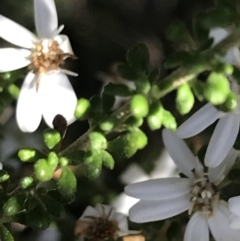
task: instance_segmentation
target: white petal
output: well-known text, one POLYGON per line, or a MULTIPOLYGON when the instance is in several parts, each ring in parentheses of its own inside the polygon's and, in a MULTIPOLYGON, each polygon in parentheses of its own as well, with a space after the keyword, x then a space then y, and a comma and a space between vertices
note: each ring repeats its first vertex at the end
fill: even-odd
POLYGON ((113 217, 112 218, 112 219, 117 221, 118 222, 118 226, 121 231, 128 231, 128 223, 127 218, 124 214, 120 213, 114 213, 113 217))
POLYGON ((236 230, 230 228, 229 224, 229 220, 230 212, 226 205, 220 204, 216 209, 213 216, 211 216, 208 220, 209 227, 213 236, 214 237, 216 241, 239 241, 240 233, 240 231, 236 230))
POLYGON ((108 205, 98 204, 96 204, 95 209, 98 211, 99 215, 99 216, 106 217, 106 216, 111 220, 113 217, 116 211, 116 208, 108 205))
POLYGON ((38 127, 41 121, 41 115, 42 117, 40 106, 39 107, 38 95, 36 89, 36 81, 35 76, 33 73, 29 73, 26 77, 21 88, 20 94, 18 98, 16 110, 16 117, 19 128, 24 132, 34 132, 38 127))
POLYGON ((77 98, 75 93, 70 82, 65 74, 59 73, 57 74, 48 74, 42 75, 40 82, 39 88, 38 92, 39 92, 42 109, 44 119, 48 126, 52 127, 52 122, 55 116, 59 114, 65 117, 67 121, 68 125, 72 123, 76 120, 74 114, 77 102, 77 98))
POLYGON ((34 44, 33 44, 37 39, 35 35, 25 28, 11 20, 1 15, 0 16, 0 37, 13 44, 24 48, 30 48, 34 47, 34 44))
POLYGON ((237 197, 233 197, 228 200, 229 208, 232 213, 240 217, 240 196, 235 196, 237 197))
POLYGON ((215 129, 208 146, 204 161, 206 166, 211 167, 215 167, 221 164, 221 163, 227 155, 233 146, 238 134, 240 122, 240 115, 236 115, 232 113, 228 114, 224 117, 220 119, 215 129))
POLYGON ((209 241, 209 231, 208 224, 206 216, 196 211, 189 221, 186 228, 184 236, 184 241, 209 241))
POLYGON ((80 220, 84 220, 88 221, 89 219, 92 220, 91 217, 98 217, 100 216, 97 210, 90 206, 87 206, 87 207, 84 212, 80 218, 80 220))
POLYGON ((67 53, 71 55, 74 55, 71 45, 69 38, 65 35, 59 35, 55 37, 54 36, 54 40, 58 42, 59 46, 60 49, 65 53, 67 53))
POLYGON ((229 171, 231 169, 235 162, 240 152, 232 148, 229 153, 219 166, 218 166, 214 168, 209 168, 208 173, 209 171, 209 177, 210 181, 216 185, 217 185, 225 178, 229 171))
POLYGON ((130 196, 143 200, 162 200, 174 198, 184 195, 190 192, 191 190, 191 186, 192 182, 187 178, 161 178, 157 179, 149 180, 137 183, 131 184, 125 187, 125 193, 130 196))
POLYGON ((176 135, 176 133, 166 129, 162 130, 163 141, 167 150, 169 154, 180 170, 182 172, 186 175, 191 178, 193 178, 193 174, 192 171, 195 167, 195 157, 188 147, 187 146, 185 142, 176 135))
POLYGON ((50 38, 54 37, 53 35, 56 31, 58 27, 58 20, 56 8, 54 0, 34 0, 34 5, 35 23, 38 35, 41 38, 50 38))
POLYGON ((4 169, 3 168, 3 165, 0 161, 0 170, 4 169))
POLYGON ((7 48, 3 48, 1 49, 0 50, 0 73, 11 71, 22 68, 30 64, 30 61, 26 58, 30 56, 30 51, 28 50, 23 49, 7 48))
POLYGON ((230 228, 239 230, 240 228, 240 217, 235 215, 231 215, 229 219, 230 221, 229 222, 230 228))
POLYGON ((215 107, 210 104, 207 104, 204 106, 195 113, 181 125, 179 127, 176 133, 181 138, 186 138, 191 137, 199 133, 205 129, 213 123, 222 115, 220 111, 218 111, 215 107))
POLYGON ((154 221, 168 219, 166 218, 172 217, 181 213, 187 210, 190 206, 189 200, 190 196, 182 196, 177 198, 168 200, 159 201, 155 200, 156 201, 150 201, 142 200, 140 201, 131 208, 129 212, 129 219, 134 222, 139 223, 151 222, 154 221))

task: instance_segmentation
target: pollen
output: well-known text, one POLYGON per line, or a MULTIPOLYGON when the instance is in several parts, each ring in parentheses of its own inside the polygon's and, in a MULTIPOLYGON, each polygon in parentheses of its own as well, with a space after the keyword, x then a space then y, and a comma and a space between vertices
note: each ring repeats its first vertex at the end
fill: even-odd
POLYGON ((191 205, 188 211, 189 215, 193 212, 199 211, 205 215, 208 216, 212 216, 214 213, 215 208, 217 205, 219 201, 219 193, 216 186, 212 183, 210 181, 208 177, 208 176, 199 178, 196 173, 194 173, 195 177, 194 183, 192 188, 190 201, 191 205))

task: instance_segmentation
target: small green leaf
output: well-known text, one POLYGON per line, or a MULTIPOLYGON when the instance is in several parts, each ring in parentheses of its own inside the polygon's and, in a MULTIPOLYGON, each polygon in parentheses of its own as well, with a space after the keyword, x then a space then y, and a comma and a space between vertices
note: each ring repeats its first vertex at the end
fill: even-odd
POLYGON ((3 208, 5 216, 12 216, 18 213, 24 209, 24 203, 26 199, 26 198, 24 194, 21 194, 14 196, 8 199, 3 208))
POLYGON ((75 176, 71 170, 70 170, 68 166, 64 166, 63 168, 62 166, 62 172, 60 177, 58 181, 58 184, 59 190, 63 196, 70 197, 74 196, 74 195, 76 191, 77 185, 77 181, 75 176))
POLYGON ((59 160, 57 154, 54 152, 50 152, 47 159, 47 163, 52 172, 54 172, 58 165, 59 160))
POLYGON ((225 102, 222 104, 218 106, 215 106, 222 111, 227 112, 228 112, 232 111, 237 108, 238 104, 238 98, 235 93, 231 92, 228 95, 228 96, 225 102))
POLYGON ((33 183, 34 183, 34 179, 31 177, 23 177, 20 181, 20 186, 22 189, 26 189, 30 187, 32 187, 33 183))
POLYGON ((194 96, 189 85, 187 83, 182 85, 177 89, 176 103, 176 107, 180 114, 183 115, 184 115, 190 112, 194 104, 194 96))
POLYGON ((1 183, 5 182, 9 180, 10 176, 5 170, 0 170, 0 183, 1 183))
POLYGON ((130 127, 138 127, 142 126, 143 123, 143 121, 144 123, 143 118, 136 118, 132 116, 129 118, 128 118, 126 122, 125 121, 126 125, 128 125, 130 127))
POLYGON ((75 117, 78 119, 82 119, 86 117, 89 110, 91 106, 89 101, 87 99, 83 98, 82 98, 78 100, 77 105, 75 111, 75 117))
POLYGON ((39 199, 34 196, 29 195, 29 196, 25 203, 25 207, 28 212, 34 210, 39 204, 40 206, 40 202, 39 199))
POLYGON ((18 155, 18 157, 19 157, 21 161, 26 162, 30 162, 34 160, 35 160, 36 154, 37 154, 37 150, 33 148, 26 148, 19 150, 18 155))
POLYGON ((205 86, 206 84, 200 81, 196 80, 192 83, 192 88, 193 92, 199 101, 203 101, 205 98, 204 94, 205 86))
POLYGON ((141 43, 134 46, 130 49, 129 50, 127 54, 127 61, 130 66, 142 71, 146 71, 147 68, 149 63, 149 53, 148 49, 146 45, 142 43, 141 43))
POLYGON ((97 151, 98 150, 94 151, 90 151, 86 153, 84 161, 84 165, 88 178, 93 179, 97 178, 100 174, 102 169, 102 156, 100 155, 101 151, 97 151))
POLYGON ((150 107, 150 111, 148 116, 147 119, 148 124, 151 130, 155 130, 159 129, 162 125, 162 122, 164 110, 160 102, 153 102, 150 107))
POLYGON ((106 131, 110 131, 114 128, 115 124, 119 121, 113 116, 108 116, 110 117, 107 117, 104 119, 100 121, 99 126, 102 129, 100 130, 106 131))
POLYGON ((131 99, 130 108, 132 114, 136 119, 145 117, 148 113, 149 109, 148 101, 146 97, 140 94, 137 94, 131 99))
POLYGON ((43 137, 45 145, 50 149, 53 149, 61 140, 61 136, 59 132, 53 129, 46 129, 43 134, 43 137))
POLYGON ((38 180, 42 182, 47 181, 51 179, 53 175, 53 172, 49 166, 47 160, 43 159, 41 159, 37 161, 34 165, 35 175, 38 180))
POLYGON ((104 135, 99 132, 91 132, 89 136, 90 140, 90 144, 92 149, 105 149, 107 146, 107 141, 104 135))
POLYGON ((118 64, 117 67, 118 72, 122 78, 127 80, 136 81, 139 79, 141 79, 141 74, 136 69, 125 64, 118 64))
POLYGON ((67 166, 69 163, 68 159, 64 157, 60 157, 59 159, 59 163, 63 168, 63 166, 67 166))
POLYGON ((166 110, 164 110, 163 115, 163 117, 162 122, 165 127, 170 130, 175 131, 177 128, 177 123, 174 117, 171 113, 172 112, 170 112, 166 110))
POLYGON ((211 103, 214 105, 218 105, 224 103, 226 100, 230 91, 230 88, 228 80, 224 75, 214 72, 212 72, 209 76, 207 80, 206 87, 204 91, 205 98, 211 103))
POLYGON ((3 225, 0 225, 0 240, 3 241, 14 241, 14 239, 12 235, 8 229, 3 225))
POLYGON ((102 159, 102 164, 107 168, 111 170, 114 168, 115 161, 114 160, 111 154, 108 152, 104 150, 103 151, 102 149, 100 154, 102 159))
POLYGON ((109 83, 109 84, 105 86, 104 90, 104 94, 109 95, 125 97, 127 97, 131 95, 132 95, 132 91, 127 85, 121 84, 117 84, 109 83))

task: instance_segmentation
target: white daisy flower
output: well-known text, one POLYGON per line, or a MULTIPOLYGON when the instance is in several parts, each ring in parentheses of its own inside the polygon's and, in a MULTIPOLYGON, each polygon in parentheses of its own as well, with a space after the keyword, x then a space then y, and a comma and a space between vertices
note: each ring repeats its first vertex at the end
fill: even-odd
MULTIPOLYGON (((230 84, 233 91, 238 95, 239 101, 237 108, 231 112, 225 113, 217 109, 209 103, 204 106, 195 113, 178 128, 177 133, 180 138, 188 138, 193 136, 199 133, 215 122, 216 120, 220 119, 216 126, 211 139, 206 153, 204 162, 206 166, 210 167, 214 167, 219 166, 233 146, 236 140, 239 131, 240 121, 240 96, 239 87, 233 79, 230 84)), ((240 54, 239 49, 235 48, 230 50, 225 57, 226 61, 233 64, 239 63, 240 58, 240 54)), ((216 44, 226 37, 228 34, 227 30, 217 28, 211 31, 210 35, 215 38, 214 44, 216 44)))
POLYGON ((52 121, 57 114, 63 115, 69 124, 75 121, 74 113, 77 102, 77 97, 70 83, 66 74, 77 75, 71 71, 60 69, 59 65, 64 64, 66 58, 71 57, 75 57, 71 47, 70 41, 66 35, 59 35, 64 26, 58 27, 58 19, 54 0, 34 0, 35 21, 38 37, 23 27, 11 20, 1 15, 0 16, 0 37, 13 44, 22 48, 0 48, 0 73, 11 71, 27 66, 30 69, 23 83, 17 103, 16 114, 17 122, 20 128, 24 132, 33 132, 39 127, 42 115, 48 126, 52 127, 52 121))
POLYGON ((109 238, 116 239, 120 237, 125 236, 131 234, 139 234, 139 231, 132 231, 128 230, 128 224, 126 216, 121 213, 116 212, 116 208, 106 205, 100 204, 96 204, 95 208, 88 206, 76 224, 75 230, 75 234, 80 237, 88 238, 92 240, 99 241, 109 238))
POLYGON ((140 201, 130 209, 129 216, 130 220, 134 222, 141 223, 150 222, 169 218, 188 210, 188 213, 191 217, 185 232, 184 241, 209 241, 209 228, 216 241, 228 240, 229 241, 239 241, 240 232, 230 228, 229 223, 229 219, 230 211, 226 202, 220 199, 218 186, 232 166, 238 154, 235 150, 231 151, 223 162, 216 168, 209 168, 208 173, 204 173, 203 168, 198 159, 190 150, 187 146, 184 141, 179 138, 175 133, 165 129, 163 132, 163 137, 164 143, 170 155, 182 173, 186 174, 186 178, 175 177, 169 178, 163 178, 141 182, 129 185, 125 188, 125 193, 130 196, 140 199, 140 201))
POLYGON ((228 200, 229 208, 232 213, 230 216, 230 227, 234 229, 239 229, 240 231, 240 196, 235 196, 237 197, 233 197, 228 200))

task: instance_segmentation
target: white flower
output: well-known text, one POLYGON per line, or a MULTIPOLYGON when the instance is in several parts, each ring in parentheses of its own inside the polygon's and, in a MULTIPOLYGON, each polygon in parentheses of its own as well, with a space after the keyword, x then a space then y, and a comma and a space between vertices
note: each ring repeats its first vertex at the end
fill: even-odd
POLYGON ((169 153, 179 168, 181 172, 185 174, 187 178, 180 178, 176 177, 170 178, 163 178, 141 182, 129 185, 125 188, 125 193, 130 196, 140 199, 140 201, 130 209, 129 216, 130 220, 139 223, 150 222, 169 218, 188 210, 189 215, 192 215, 186 229, 184 241, 209 241, 209 228, 216 241, 228 240, 229 241, 239 241, 240 232, 230 228, 229 223, 229 219, 230 211, 226 202, 220 199, 219 195, 219 191, 217 187, 226 175, 233 164, 238 154, 235 150, 231 150, 226 159, 216 168, 209 168, 207 173, 203 173, 203 167, 196 156, 194 156, 185 143, 174 133, 165 129, 163 132, 163 141, 169 153))
POLYGON ((240 231, 240 196, 235 196, 237 197, 233 197, 228 200, 229 208, 232 213, 230 216, 230 227, 234 229, 239 229, 240 231))
POLYGON ((0 49, 0 73, 15 70, 27 66, 29 67, 29 71, 23 83, 18 100, 16 111, 17 122, 21 130, 25 132, 32 132, 36 130, 40 123, 42 115, 48 126, 52 127, 52 121, 57 114, 63 115, 69 124, 75 121, 74 112, 76 107, 77 99, 76 95, 66 75, 71 74, 76 76, 76 74, 64 69, 60 69, 59 65, 63 64, 66 58, 74 56, 68 37, 65 35, 58 35, 63 28, 62 25, 58 30, 58 19, 54 0, 34 0, 35 21, 38 37, 23 27, 0 14, 0 37, 13 44, 22 48, 4 48, 0 49))
POLYGON ((94 208, 90 206, 87 207, 82 215, 76 224, 75 230, 75 234, 81 237, 85 237, 94 240, 103 240, 107 238, 111 238, 116 239, 122 236, 125 236, 131 234, 139 234, 139 231, 132 231, 128 230, 128 224, 126 216, 121 213, 116 212, 115 208, 110 206, 101 204, 97 204, 94 208))
MULTIPOLYGON (((231 112, 225 113, 218 110, 211 104, 207 104, 195 113, 178 128, 177 133, 180 138, 187 138, 195 135, 199 133, 215 122, 216 120, 220 119, 216 126, 209 144, 205 157, 204 161, 206 166, 210 167, 214 167, 219 166, 233 146, 236 140, 239 131, 240 121, 240 96, 239 87, 233 79, 230 83, 232 90, 238 95, 239 101, 237 108, 231 112)), ((225 60, 233 64, 240 63, 240 54, 238 48, 233 48, 235 49, 229 51, 225 57, 225 60)), ((213 29, 210 34, 214 39, 216 44, 226 37, 229 33, 223 29, 213 29)))

